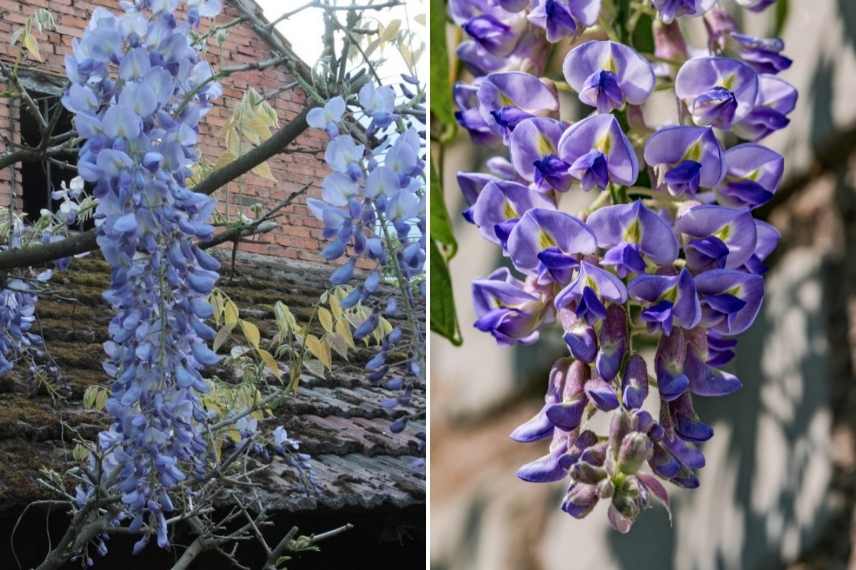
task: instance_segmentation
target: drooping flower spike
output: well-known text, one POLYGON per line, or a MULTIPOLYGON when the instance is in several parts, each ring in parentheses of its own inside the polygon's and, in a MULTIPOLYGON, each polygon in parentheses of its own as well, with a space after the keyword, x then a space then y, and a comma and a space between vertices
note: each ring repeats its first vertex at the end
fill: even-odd
MULTIPOLYGON (((459 87, 459 121, 480 143, 488 130, 502 141, 510 157, 493 156, 484 162, 490 174, 460 173, 458 180, 468 208, 463 213, 510 261, 513 269, 503 269, 473 284, 478 329, 493 335, 500 344, 535 343, 543 330, 558 328, 568 353, 553 363, 542 409, 510 434, 518 442, 549 440, 547 453, 519 468, 517 476, 531 482, 569 481, 561 509, 577 519, 587 516, 602 499, 609 502, 607 517, 612 528, 627 533, 642 510, 658 503, 668 507, 668 493, 660 480, 689 489, 700 486, 699 471, 706 463, 699 445, 714 437, 714 429, 697 413, 695 397, 726 397, 742 387, 739 378, 719 368, 734 358, 737 338, 757 317, 763 298, 765 263, 781 238, 773 226, 753 218, 753 210, 771 200, 782 178, 783 157, 754 141, 786 125, 796 99, 796 90, 775 75, 791 66, 780 41, 741 35, 736 19, 712 0, 652 0, 661 20, 654 25, 654 55, 665 60, 654 65, 630 46, 607 40, 559 43, 598 21, 610 38, 624 37, 621 25, 609 29, 613 14, 598 14, 600 2, 565 0, 456 2, 453 12, 467 21, 476 14, 503 12, 504 23, 522 17, 546 31, 546 39, 563 51, 563 74, 570 89, 594 112, 567 126, 550 82, 535 76, 547 59, 526 61, 530 74, 508 71, 518 60, 480 64, 504 70, 477 79, 473 88, 459 87), (649 126, 642 107, 656 87, 674 90, 679 125, 649 126), (703 16, 711 55, 691 59, 677 17, 703 16), (564 211, 565 195, 597 188, 601 191, 578 217, 564 211), (632 349, 638 334, 654 335, 657 349, 650 361, 632 349), (609 434, 597 436, 588 420, 597 413, 611 416, 609 434), (652 390, 661 410, 657 419, 643 409, 652 390), (477 88, 479 116, 475 117, 472 90, 477 88), (730 132, 751 142, 734 143, 730 132), (639 155, 647 168, 640 173, 639 155)), ((514 51, 541 31, 516 27, 519 34, 514 51)), ((753 9, 763 9, 770 0, 739 0, 753 9)))
POLYGON ((655 78, 653 68, 647 60, 632 49, 620 43, 609 41, 590 41, 577 46, 568 53, 563 64, 563 71, 566 81, 579 95, 580 100, 585 104, 596 108, 599 113, 607 113, 613 110, 623 108, 625 104, 640 105, 648 98, 655 86, 655 78))

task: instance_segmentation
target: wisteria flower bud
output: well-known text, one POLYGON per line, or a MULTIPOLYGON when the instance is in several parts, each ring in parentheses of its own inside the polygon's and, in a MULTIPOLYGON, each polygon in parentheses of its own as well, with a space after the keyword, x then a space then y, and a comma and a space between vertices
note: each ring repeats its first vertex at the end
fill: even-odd
POLYGON ((638 354, 634 354, 629 357, 622 379, 622 399, 625 406, 630 409, 639 409, 643 404, 649 391, 647 365, 644 359, 638 354))
POLYGON ((653 453, 653 444, 647 434, 639 432, 631 432, 623 438, 618 454, 617 468, 623 473, 628 474, 635 474, 643 464, 649 460, 653 453))

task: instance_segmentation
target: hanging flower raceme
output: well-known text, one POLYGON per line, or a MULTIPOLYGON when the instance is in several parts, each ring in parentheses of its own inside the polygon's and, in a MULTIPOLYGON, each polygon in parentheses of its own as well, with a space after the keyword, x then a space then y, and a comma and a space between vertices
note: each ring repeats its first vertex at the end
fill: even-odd
POLYGON ((74 123, 84 141, 77 164, 81 176, 93 185, 98 204, 95 216, 100 250, 112 268, 112 282, 104 296, 116 313, 109 326, 110 339, 104 346, 108 359, 103 368, 114 381, 106 407, 114 422, 99 438, 108 476, 114 478, 133 531, 148 526, 133 550, 140 551, 154 534, 160 547, 168 546, 165 513, 174 510, 169 490, 205 468, 209 459, 205 430, 207 416, 198 397, 209 389, 201 372, 219 360, 208 345, 215 333, 204 321, 213 314, 207 299, 218 277, 219 262, 194 244, 194 240, 210 238, 214 228, 207 222, 215 207, 213 200, 186 187, 196 159, 199 124, 221 92, 210 66, 190 44, 190 31, 200 18, 218 14, 220 1, 188 1, 189 22, 181 22, 175 15, 179 0, 123 2, 124 13, 117 15, 98 7, 84 34, 66 58, 66 70, 71 83, 62 103, 75 114, 74 123))
MULTIPOLYGON (((614 41, 586 41, 570 47, 561 67, 569 91, 575 92, 588 115, 570 124, 559 119, 555 84, 536 75, 545 62, 530 61, 526 70, 499 68, 478 75, 473 84, 456 84, 458 119, 477 143, 503 143, 509 156, 488 159, 488 173, 462 172, 457 176, 467 207, 463 215, 485 239, 497 245, 511 264, 471 284, 477 329, 492 335, 501 345, 536 344, 547 327, 559 328, 569 353, 552 364, 543 407, 510 435, 516 442, 551 440, 546 455, 520 468, 517 476, 531 482, 569 481, 561 508, 576 519, 586 516, 600 500, 609 502, 608 516, 611 527, 627 533, 641 511, 656 502, 669 505, 664 481, 689 489, 699 485, 698 471, 706 463, 700 445, 715 435, 694 410, 694 398, 727 396, 740 389, 741 380, 720 368, 733 358, 738 335, 749 329, 759 312, 764 298, 764 262, 780 240, 775 228, 753 217, 753 210, 772 200, 783 175, 784 157, 756 141, 787 125, 797 92, 776 74, 790 67, 781 42, 740 35, 735 20, 709 0, 653 0, 661 22, 655 24, 656 57, 614 41), (678 108, 677 124, 648 128, 642 107, 655 89, 672 89, 678 108), (675 18, 705 16, 710 53, 691 58, 675 18), (579 217, 561 210, 562 194, 578 190, 596 192, 592 205, 579 217), (609 433, 599 436, 588 421, 595 414, 610 415, 609 433), (652 356, 635 347, 641 335, 655 342, 652 356), (656 77, 651 61, 658 56, 672 61, 659 65, 656 77)), ((468 22, 480 11, 502 11, 508 45, 525 45, 527 36, 543 33, 518 24, 520 15, 545 31, 548 42, 575 37, 598 20, 599 2, 547 0, 510 7, 501 2, 460 1, 450 5, 455 22, 468 22)), ((770 1, 740 3, 759 11, 770 1)))
MULTIPOLYGON (((325 129, 331 137, 324 156, 332 172, 323 180, 321 199, 309 198, 310 211, 324 224, 323 233, 329 244, 320 252, 327 261, 346 259, 331 275, 331 284, 340 285, 354 281, 360 260, 371 269, 342 301, 343 308, 350 308, 380 291, 385 275, 390 275, 399 283, 402 300, 409 310, 417 304, 411 283, 421 281, 426 259, 426 238, 424 162, 424 131, 420 131, 415 123, 396 113, 396 95, 392 86, 378 86, 368 82, 360 90, 357 97, 336 97, 309 112, 309 126, 325 129), (372 135, 377 142, 372 149, 356 142, 345 125, 346 113, 358 121, 357 129, 372 135), (407 127, 402 131, 396 130, 399 122, 407 127)), ((391 371, 390 353, 403 334, 397 327, 384 337, 378 351, 366 364, 369 380, 379 382, 391 371)), ((366 339, 379 327, 382 315, 393 316, 399 313, 399 302, 392 299, 354 328, 354 340, 366 339)), ((398 377, 386 382, 385 387, 401 391, 397 398, 389 400, 390 407, 409 404, 413 384, 398 377)), ((418 86, 417 79, 405 75, 399 87, 402 95, 397 105, 405 105, 416 96, 411 86, 418 86)), ((422 356, 417 350, 411 356, 408 366, 413 375, 420 376, 422 356)), ((405 429, 407 418, 400 418, 391 425, 393 432, 405 429)), ((489 20, 478 25, 493 25, 489 20)), ((423 280, 419 292, 424 295, 423 280)))

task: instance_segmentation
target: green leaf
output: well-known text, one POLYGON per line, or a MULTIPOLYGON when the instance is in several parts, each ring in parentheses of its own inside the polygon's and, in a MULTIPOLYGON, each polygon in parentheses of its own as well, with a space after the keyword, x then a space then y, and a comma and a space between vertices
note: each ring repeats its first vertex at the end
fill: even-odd
POLYGON ((454 345, 459 347, 462 343, 459 325, 457 319, 450 275, 446 260, 437 247, 435 240, 430 241, 430 280, 431 292, 430 315, 431 330, 450 341, 454 345))
POLYGON ((778 0, 775 6, 774 21, 774 28, 772 36, 775 37, 781 37, 788 19, 790 12, 790 7, 789 0, 778 0))
POLYGON ((453 258, 457 251, 457 242, 454 235, 450 218, 446 206, 443 195, 443 190, 440 178, 432 163, 430 175, 430 210, 431 238, 448 248, 446 260, 453 258))
POLYGON ((632 32, 632 45, 638 52, 645 53, 649 53, 653 54, 655 50, 653 31, 653 18, 647 14, 640 15, 632 32))
POLYGON ((446 40, 446 6, 444 0, 431 0, 430 9, 430 48, 431 68, 430 72, 431 92, 431 112, 444 126, 453 128, 455 124, 453 111, 449 78, 449 61, 446 40))

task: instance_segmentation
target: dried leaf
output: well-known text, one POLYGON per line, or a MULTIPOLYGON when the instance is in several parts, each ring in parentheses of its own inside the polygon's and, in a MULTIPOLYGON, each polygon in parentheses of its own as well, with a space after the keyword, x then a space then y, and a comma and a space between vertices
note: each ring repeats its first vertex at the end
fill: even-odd
POLYGON ((257 351, 262 361, 269 370, 279 379, 282 375, 282 371, 281 371, 277 362, 271 354, 267 351, 263 349, 258 349, 257 351))
POLYGON ((40 53, 38 42, 32 34, 26 31, 22 38, 22 44, 29 54, 31 58, 39 62, 43 62, 43 59, 40 53))
POLYGON ((336 324, 335 331, 338 336, 340 336, 351 349, 356 349, 356 346, 354 342, 350 327, 347 321, 341 318, 336 324))
POLYGON ((229 328, 230 330, 235 327, 238 323, 239 317, 239 310, 236 304, 231 300, 227 300, 224 307, 225 326, 229 328))

